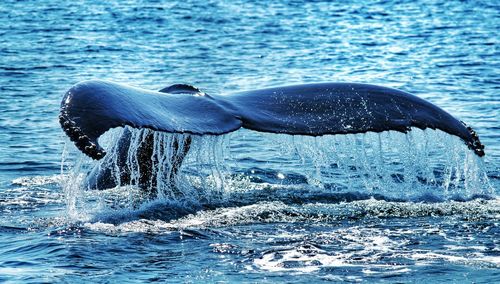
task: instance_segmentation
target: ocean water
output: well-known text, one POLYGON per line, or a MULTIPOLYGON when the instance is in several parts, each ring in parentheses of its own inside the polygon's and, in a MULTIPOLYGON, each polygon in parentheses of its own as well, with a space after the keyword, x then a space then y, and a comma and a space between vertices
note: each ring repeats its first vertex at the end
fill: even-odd
MULTIPOLYGON (((41 1, 5 1, 0 2, 0 221, 0 283, 83 282, 291 283, 344 282, 412 282, 499 283, 500 277, 500 52, 499 48, 500 8, 498 1, 276 1, 41 1), (406 135, 394 132, 312 137, 264 134, 243 130, 222 137, 196 136, 174 191, 159 184, 159 198, 146 201, 134 186, 122 186, 106 191, 84 191, 79 181, 97 164, 79 153, 60 129, 57 117, 62 96, 73 84, 85 79, 105 79, 155 90, 176 83, 187 83, 214 94, 290 84, 333 81, 370 83, 398 88, 427 99, 472 126, 486 146, 484 159, 474 156, 459 139, 434 130, 415 130, 406 135)), ((122 129, 114 129, 101 138, 109 150, 122 129)), ((156 143, 170 141, 172 134, 154 133, 156 143)), ((145 131, 131 130, 139 138, 145 131)))

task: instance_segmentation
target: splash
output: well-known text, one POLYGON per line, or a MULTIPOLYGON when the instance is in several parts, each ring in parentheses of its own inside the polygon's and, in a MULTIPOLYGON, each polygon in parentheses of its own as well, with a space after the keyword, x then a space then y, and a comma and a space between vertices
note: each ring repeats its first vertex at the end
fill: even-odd
POLYGON ((279 153, 265 158, 272 162, 265 163, 268 169, 273 169, 283 178, 290 176, 303 176, 308 184, 316 187, 325 192, 363 192, 373 195, 381 195, 398 199, 413 199, 424 196, 433 196, 439 199, 466 199, 476 195, 486 195, 495 193, 487 177, 483 160, 467 149, 459 139, 439 131, 415 129, 407 134, 392 132, 356 134, 315 137, 304 136, 266 135, 274 142, 266 147, 275 148, 268 153, 279 153))
POLYGON ((69 216, 81 218, 95 213, 118 208, 134 210, 146 206, 153 200, 165 202, 175 207, 223 206, 251 204, 264 200, 278 200, 288 203, 299 202, 333 202, 375 198, 402 201, 406 200, 423 201, 465 200, 480 196, 494 196, 494 190, 488 180, 482 159, 477 157, 457 138, 439 131, 415 129, 407 134, 392 132, 313 137, 258 133, 245 130, 222 136, 199 136, 158 132, 146 129, 139 130, 127 127, 112 130, 103 136, 101 142, 108 151, 106 158, 95 162, 71 149, 65 148, 60 172, 66 177, 63 183, 69 216), (87 190, 89 186, 88 177, 102 172, 106 173, 113 185, 111 189, 102 191, 87 190))
POLYGON ((61 165, 61 176, 66 177, 62 184, 66 198, 68 214, 70 218, 84 219, 104 210, 120 208, 137 209, 155 200, 171 203, 176 208, 178 204, 196 206, 201 202, 210 203, 223 199, 227 190, 225 176, 229 172, 225 168, 223 159, 226 137, 222 136, 194 136, 157 132, 147 129, 138 130, 127 127, 111 130, 102 137, 102 143, 109 151, 106 157, 98 162, 92 161, 72 149, 65 147, 61 165), (104 191, 97 190, 89 192, 93 182, 92 178, 112 184, 111 188, 104 191), (189 152, 187 157, 182 160, 182 169, 176 169, 181 163, 177 160, 185 147, 185 143, 189 143, 189 152), (156 193, 153 197, 149 196, 152 192, 156 193))

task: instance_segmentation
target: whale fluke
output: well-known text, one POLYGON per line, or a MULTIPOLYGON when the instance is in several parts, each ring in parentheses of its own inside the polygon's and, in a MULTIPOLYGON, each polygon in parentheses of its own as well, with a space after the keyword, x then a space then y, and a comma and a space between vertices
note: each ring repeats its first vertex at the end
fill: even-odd
MULTIPOLYGON (((241 127, 241 121, 228 112, 212 98, 201 93, 192 93, 200 95, 188 95, 176 92, 170 93, 150 91, 105 81, 93 80, 79 83, 73 86, 64 96, 61 104, 60 123, 65 132, 80 150, 93 159, 101 159, 106 154, 97 141, 98 137, 110 129, 127 125, 136 128, 148 128, 154 130, 174 133, 205 134, 219 135, 233 131, 241 127)), ((180 90, 174 86, 173 90, 180 90)))
POLYGON ((67 135, 83 153, 95 159, 104 158, 105 152, 98 142, 98 137, 111 128, 127 125, 136 128, 147 128, 158 131, 199 135, 209 134, 219 135, 234 131, 242 127, 256 131, 297 135, 319 136, 329 134, 351 134, 369 132, 379 132, 391 130, 406 132, 412 127, 438 129, 461 138, 479 157, 484 156, 484 147, 474 131, 445 111, 425 100, 400 90, 367 84, 347 83, 330 83, 310 84, 270 88, 236 93, 227 95, 207 95, 194 86, 181 84, 169 86, 158 91, 151 91, 105 81, 92 80, 79 83, 72 87, 64 96, 61 105, 60 123, 67 135))

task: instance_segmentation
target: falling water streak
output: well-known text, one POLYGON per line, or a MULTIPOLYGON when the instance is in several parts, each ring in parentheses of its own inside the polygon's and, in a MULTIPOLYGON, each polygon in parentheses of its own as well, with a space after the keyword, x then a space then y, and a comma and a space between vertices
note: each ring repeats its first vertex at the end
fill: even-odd
MULTIPOLYGON (((130 145, 127 150, 127 163, 128 172, 130 172, 130 182, 133 184, 138 184, 139 182, 139 170, 138 166, 139 162, 137 158, 137 155, 135 155, 136 151, 132 145, 137 145, 137 132, 127 127, 122 131, 130 131, 130 136, 131 134, 130 141, 131 141, 130 145)), ((117 158, 119 154, 120 153, 114 153, 115 158, 117 158)), ((115 162, 116 164, 116 159, 115 162)))
POLYGON ((466 168, 468 163, 475 163, 475 161, 468 161, 466 155, 462 157, 462 151, 458 150, 455 144, 452 148, 454 150, 451 154, 450 166, 452 173, 450 183, 454 185, 455 189, 459 184, 462 179, 462 175, 461 166, 463 163, 466 168))
POLYGON ((64 195, 66 200, 66 205, 67 215, 72 215, 75 210, 76 204, 76 198, 74 190, 74 186, 72 186, 70 176, 72 176, 71 173, 75 173, 76 171, 72 171, 66 163, 68 159, 69 154, 68 147, 68 142, 64 143, 61 159, 60 176, 65 177, 65 170, 71 174, 68 177, 62 179, 62 187, 64 191, 64 195))
POLYGON ((317 169, 321 166, 318 165, 319 156, 318 152, 315 151, 314 142, 311 142, 311 138, 314 139, 314 137, 300 137, 300 144, 296 146, 300 149, 300 150, 304 159, 302 160, 304 165, 311 165, 305 173, 308 184, 312 185, 321 189, 322 185, 321 175, 319 174, 317 169))
POLYGON ((367 174, 368 178, 372 183, 368 191, 372 194, 374 189, 378 187, 378 180, 376 177, 376 173, 375 175, 372 173, 376 172, 372 167, 371 163, 367 160, 369 160, 370 150, 373 154, 373 147, 370 142, 370 141, 365 140, 367 139, 367 133, 363 133, 361 139, 362 155, 363 165, 366 170, 367 170, 367 174))
MULTIPOLYGON (((316 137, 302 137, 283 135, 274 135, 278 143, 273 143, 281 152, 275 153, 276 157, 270 157, 270 168, 276 167, 277 173, 305 175, 308 185, 318 191, 350 192, 364 188, 368 194, 377 194, 398 198, 411 198, 424 193, 431 193, 446 199, 455 196, 466 198, 475 194, 492 194, 494 191, 488 180, 482 161, 466 148, 461 141, 438 131, 418 131, 410 135, 390 132, 352 135, 343 135, 316 137), (434 175, 433 169, 442 172, 440 176, 434 175)), ((223 136, 191 136, 192 140, 189 151, 179 171, 179 176, 172 177, 173 151, 175 147, 178 155, 182 153, 187 135, 163 133, 145 129, 125 128, 111 132, 106 138, 110 157, 95 164, 81 154, 75 161, 70 161, 70 151, 66 146, 61 161, 61 174, 66 177, 63 183, 66 196, 68 214, 70 218, 86 216, 94 210, 89 204, 85 204, 85 193, 81 185, 84 176, 92 166, 111 169, 125 200, 121 206, 136 206, 138 202, 143 202, 138 197, 141 172, 139 153, 142 145, 151 137, 153 141, 151 161, 155 173, 149 185, 155 186, 158 193, 157 198, 169 201, 208 202, 224 202, 230 199, 232 193, 238 191, 238 181, 231 176, 228 163, 236 161, 232 154, 237 155, 236 151, 232 151, 230 140, 223 136), (125 154, 121 161, 131 174, 127 183, 120 169, 119 154, 125 154), (129 135, 130 145, 120 153, 119 141, 125 134, 129 135)), ((95 200, 101 193, 89 193, 95 200)), ((275 183, 283 183, 281 179, 277 178, 275 183)), ((105 203, 101 197, 100 206, 105 203)), ((248 182, 241 186, 247 186, 248 182)))
POLYGON ((61 156, 60 174, 62 176, 64 176, 64 168, 66 165, 67 158, 68 154, 68 143, 64 143, 63 148, 63 150, 61 156))
POLYGON ((382 170, 382 174, 387 182, 385 185, 385 189, 388 193, 389 192, 393 191, 397 186, 398 185, 397 180, 393 177, 393 173, 390 169, 391 163, 395 163, 392 151, 391 138, 391 133, 389 132, 385 133, 385 140, 390 142, 384 143, 382 144, 381 148, 383 149, 384 144, 386 145, 386 148, 385 153, 387 153, 384 158, 386 159, 381 161, 381 162, 383 166, 381 170, 382 170))
POLYGON ((421 135, 421 140, 423 140, 423 143, 420 156, 419 157, 419 161, 423 172, 422 175, 424 180, 426 184, 426 190, 429 191, 435 184, 436 178, 434 174, 431 170, 430 164, 429 161, 429 140, 428 135, 426 131, 421 131, 422 137, 421 135))
POLYGON ((376 146, 375 144, 376 150, 374 153, 375 157, 374 158, 375 163, 376 175, 378 183, 378 189, 381 190, 385 190, 385 186, 388 182, 388 181, 385 175, 384 169, 384 152, 382 147, 381 134, 382 133, 376 133, 377 137, 376 138, 376 146), (375 152, 379 152, 376 155, 375 152))
MULTIPOLYGON (((114 169, 113 174, 114 172, 113 177, 115 182, 119 187, 122 183, 121 182, 121 173, 118 162, 118 156, 119 158, 118 149, 118 143, 116 143, 112 145, 112 148, 110 152, 112 153, 112 157, 111 162, 112 164, 114 169)), ((103 165, 104 162, 100 163, 97 165, 101 168, 104 168, 103 165)), ((127 165, 129 164, 127 161, 127 165)), ((116 139, 117 141, 119 140, 117 139, 116 139)))
POLYGON ((405 156, 407 156, 403 158, 403 174, 405 182, 405 187, 404 191, 406 195, 411 194, 411 191, 416 184, 416 176, 419 172, 418 170, 418 166, 416 167, 415 155, 414 150, 415 145, 413 145, 413 132, 411 131, 404 135, 406 144, 406 151, 405 156))
POLYGON ((336 154, 335 147, 335 140, 331 139, 334 137, 325 137, 325 139, 320 138, 316 138, 317 151, 322 152, 322 161, 323 168, 321 172, 325 184, 339 184, 339 183, 343 184, 344 183, 336 178, 338 174, 333 170, 336 166, 338 170, 342 170, 339 165, 339 160, 336 154), (322 151, 320 149, 325 149, 322 151))
MULTIPOLYGON (((449 162, 448 164, 446 160, 444 165, 443 172, 443 176, 445 177, 444 182, 445 187, 445 192, 448 193, 453 185, 451 181, 452 181, 451 176, 452 178, 452 170, 449 166, 449 162)), ((444 149, 447 146, 443 143, 445 142, 443 140, 441 144, 444 149)))
POLYGON ((221 171, 220 166, 218 163, 217 148, 217 144, 218 140, 216 136, 212 136, 211 138, 210 136, 211 151, 210 156, 212 159, 210 163, 214 165, 213 170, 212 176, 214 181, 214 191, 217 195, 216 198, 220 198, 223 192, 223 180, 221 171))
POLYGON ((340 147, 342 146, 340 141, 339 140, 340 138, 336 136, 333 136, 334 140, 335 149, 334 150, 335 154, 335 158, 337 159, 338 166, 342 169, 342 173, 347 179, 347 190, 352 192, 352 188, 353 184, 351 181, 351 177, 349 169, 349 165, 347 161, 344 157, 348 157, 347 156, 343 156, 342 153, 341 149, 346 147, 340 147))
POLYGON ((485 186, 486 188, 486 194, 489 195, 493 195, 495 194, 495 190, 489 179, 487 175, 486 166, 484 160, 485 159, 481 159, 475 158, 476 162, 477 160, 477 165, 479 169, 480 174, 479 175, 479 180, 480 184, 485 186))
POLYGON ((360 135, 354 135, 357 151, 358 161, 361 166, 363 173, 363 180, 366 185, 365 187, 368 191, 370 193, 374 192, 373 191, 373 187, 374 187, 371 168, 367 160, 367 151, 366 151, 368 146, 366 142, 365 144, 365 139, 366 133, 364 133, 360 135))
POLYGON ((387 153, 387 160, 383 163, 387 166, 384 167, 384 173, 387 177, 387 179, 391 186, 387 188, 388 192, 392 192, 399 187, 400 183, 402 182, 399 175, 398 176, 398 171, 397 167, 399 163, 398 157, 395 156, 394 150, 397 146, 393 136, 393 132, 390 131, 386 133, 386 141, 389 141, 386 143, 387 153), (392 165, 395 169, 390 169, 392 165))
MULTIPOLYGON (((88 213, 85 207, 85 202, 84 198, 83 189, 81 185, 82 178, 82 174, 85 170, 84 171, 86 160, 82 159, 80 154, 80 158, 77 158, 75 162, 66 167, 67 175, 64 171, 64 165, 62 166, 61 171, 61 175, 64 177, 62 182, 62 186, 65 198, 66 204, 66 216, 70 219, 83 219, 87 218, 88 213)), ((63 156, 62 160, 66 161, 71 154, 70 151, 63 151, 63 156)), ((66 142, 67 145, 70 142, 66 142)), ((64 147, 67 149, 67 146, 64 147)))
POLYGON ((348 145, 351 145, 354 151, 353 150, 354 155, 351 155, 352 161, 351 167, 355 173, 355 177, 360 179, 362 181, 363 187, 363 188, 367 189, 369 188, 369 184, 364 173, 366 172, 363 167, 361 160, 360 162, 360 157, 359 153, 361 153, 360 149, 360 145, 358 143, 357 137, 358 136, 349 134, 345 136, 348 145))
POLYGON ((299 158, 302 165, 305 165, 305 159, 303 155, 301 150, 299 150, 299 146, 303 143, 300 143, 301 141, 302 136, 294 136, 296 135, 292 136, 292 141, 294 149, 295 149, 295 153, 299 158), (298 140, 300 141, 297 141, 298 140))
POLYGON ((168 172, 165 172, 165 168, 171 168, 170 161, 166 160, 165 150, 164 145, 170 145, 169 141, 165 141, 165 137, 158 132, 153 132, 145 134, 153 137, 152 146, 152 153, 150 157, 149 157, 152 169, 155 169, 156 173, 157 174, 153 174, 148 182, 148 188, 151 188, 156 187, 155 191, 156 191, 158 198, 167 198, 168 190, 165 185, 162 181, 170 181, 170 176, 168 176, 168 172))
MULTIPOLYGON (((199 180, 198 188, 207 188, 208 184, 207 185, 207 180, 204 178, 203 173, 204 172, 203 163, 199 162, 200 163, 196 163, 196 170, 200 175, 200 177, 196 180, 199 180)), ((202 151, 199 150, 202 140, 200 139, 195 139, 193 144, 195 144, 196 151, 195 160, 198 161, 202 161, 203 155, 202 151)))
POLYGON ((229 169, 225 161, 230 159, 225 155, 229 152, 227 150, 229 142, 227 138, 229 136, 215 136, 219 142, 214 143, 216 162, 216 164, 219 169, 220 178, 221 182, 222 201, 226 199, 231 190, 231 189, 226 186, 228 179, 230 179, 229 169), (219 147, 215 146, 219 143, 219 147))
MULTIPOLYGON (((159 158, 158 156, 157 162, 151 156, 152 166, 153 168, 157 167, 159 173, 165 172, 165 168, 169 166, 169 162, 166 158, 165 153, 166 149, 163 149, 163 145, 168 144, 168 142, 164 139, 165 137, 158 132, 154 132, 153 144, 153 149, 154 149, 153 153, 160 153, 159 158)), ((166 198, 164 194, 165 190, 160 188, 161 182, 163 177, 160 173, 155 176, 158 194, 159 198, 166 198)), ((166 178, 169 179, 168 175, 166 178)))

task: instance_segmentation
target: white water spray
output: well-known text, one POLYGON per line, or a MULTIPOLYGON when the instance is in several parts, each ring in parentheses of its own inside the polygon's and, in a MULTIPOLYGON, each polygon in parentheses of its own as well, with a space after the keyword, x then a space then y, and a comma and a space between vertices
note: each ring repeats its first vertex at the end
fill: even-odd
POLYGON ((106 158, 97 163, 74 151, 64 150, 61 171, 67 176, 64 186, 69 216, 84 216, 104 207, 117 208, 132 208, 144 202, 144 191, 151 190, 140 186, 145 157, 140 150, 144 143, 152 143, 149 159, 152 180, 148 184, 157 193, 155 199, 170 202, 209 204, 231 202, 234 193, 254 191, 276 184, 287 190, 286 184, 292 184, 322 194, 358 192, 372 196, 381 196, 406 200, 430 195, 442 200, 493 194, 493 189, 489 184, 482 160, 476 156, 457 138, 438 131, 415 129, 407 134, 392 132, 342 135, 315 137, 260 133, 244 130, 228 135, 218 136, 203 136, 163 133, 146 129, 138 130, 128 127, 112 130, 100 139, 104 147, 109 150, 106 158), (104 191, 89 191, 85 189, 85 176, 90 172, 95 172, 108 171, 116 184, 113 189, 104 191), (181 155, 189 136, 190 141, 178 173, 172 170, 176 157, 181 155), (130 132, 129 146, 125 152, 118 142, 125 132, 130 132), (256 168, 261 171, 254 175, 256 168), (125 179, 124 170, 128 173, 125 179))

